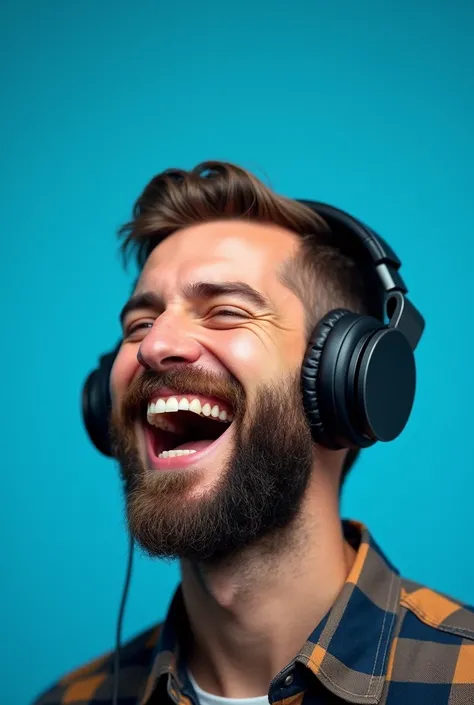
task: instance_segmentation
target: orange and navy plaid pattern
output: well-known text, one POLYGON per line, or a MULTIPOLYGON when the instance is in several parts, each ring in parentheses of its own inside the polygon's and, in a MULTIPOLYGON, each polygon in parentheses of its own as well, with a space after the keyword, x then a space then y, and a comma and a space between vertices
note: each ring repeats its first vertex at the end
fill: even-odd
MULTIPOLYGON (((474 609, 432 590, 402 578, 385 557, 364 526, 355 522, 344 522, 345 537, 357 550, 356 560, 345 584, 334 605, 292 661, 269 683, 269 703, 280 705, 334 705, 346 703, 393 705, 474 705, 474 609)), ((121 653, 119 705, 200 705, 186 672, 185 657, 187 622, 180 588, 177 589, 164 624, 147 631, 125 645, 121 653)), ((36 700, 35 705, 97 705, 111 702, 113 690, 113 652, 68 675, 36 700)))

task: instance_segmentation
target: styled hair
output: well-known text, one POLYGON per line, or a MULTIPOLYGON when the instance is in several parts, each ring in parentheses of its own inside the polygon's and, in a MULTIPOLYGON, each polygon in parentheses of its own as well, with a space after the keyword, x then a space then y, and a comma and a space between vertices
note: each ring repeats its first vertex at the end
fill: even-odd
MULTIPOLYGON (((164 239, 175 231, 197 224, 226 219, 240 219, 263 224, 273 224, 292 231, 300 237, 301 245, 277 272, 281 282, 295 293, 303 303, 306 314, 306 336, 308 342, 315 325, 325 313, 334 308, 347 308, 357 313, 374 315, 372 294, 357 262, 341 250, 341 245, 336 233, 332 232, 325 220, 304 204, 274 192, 253 174, 237 165, 218 161, 206 161, 189 170, 169 169, 153 177, 135 203, 131 220, 120 228, 119 235, 122 239, 121 248, 125 263, 133 256, 140 271, 152 250, 164 239)), ((341 485, 360 451, 350 449, 344 465, 341 485)))

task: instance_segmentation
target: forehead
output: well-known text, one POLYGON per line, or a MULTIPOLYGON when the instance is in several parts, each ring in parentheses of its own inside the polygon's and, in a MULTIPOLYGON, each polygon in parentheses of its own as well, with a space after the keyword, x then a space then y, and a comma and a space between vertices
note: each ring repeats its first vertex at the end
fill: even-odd
POLYGON ((282 263, 295 252, 298 245, 298 235, 277 226, 239 221, 217 221, 192 226, 181 230, 168 237, 153 250, 146 263, 141 274, 138 289, 153 287, 171 295, 175 287, 189 280, 216 282, 231 280, 239 280, 266 291, 270 295, 277 295, 282 286, 277 277, 278 270, 282 263))

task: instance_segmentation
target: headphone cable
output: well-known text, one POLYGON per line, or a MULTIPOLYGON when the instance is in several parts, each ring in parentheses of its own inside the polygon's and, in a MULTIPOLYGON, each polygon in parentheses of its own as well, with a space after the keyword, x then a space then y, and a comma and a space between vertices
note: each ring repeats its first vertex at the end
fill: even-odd
POLYGON ((130 584, 132 569, 134 549, 134 540, 131 532, 129 535, 129 549, 126 575, 122 595, 116 630, 116 644, 114 658, 113 700, 112 701, 113 705, 118 705, 119 676, 120 664, 121 637, 122 626, 126 603, 130 584))

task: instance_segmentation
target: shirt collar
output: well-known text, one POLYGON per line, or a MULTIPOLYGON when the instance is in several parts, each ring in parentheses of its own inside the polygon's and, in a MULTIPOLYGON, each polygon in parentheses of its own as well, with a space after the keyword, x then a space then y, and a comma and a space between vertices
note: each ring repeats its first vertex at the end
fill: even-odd
MULTIPOLYGON (((400 579, 398 571, 391 565, 363 524, 353 521, 343 521, 345 539, 356 549, 356 558, 344 585, 336 601, 296 656, 295 661, 302 664, 322 682, 327 689, 349 703, 378 703, 384 686, 388 655, 390 650, 400 597, 400 579)), ((183 705, 190 703, 186 693, 189 683, 183 666, 182 649, 186 642, 187 621, 181 587, 178 587, 170 606, 153 658, 153 664, 140 705, 145 705, 156 687, 163 681, 172 700, 183 705)))
POLYGON ((345 583, 334 605, 312 634, 296 658, 310 669, 328 689, 349 703, 377 703, 380 699, 384 684, 388 657, 399 605, 401 583, 398 571, 390 564, 364 525, 353 521, 344 523, 345 537, 355 548, 358 544, 356 559, 345 583))

